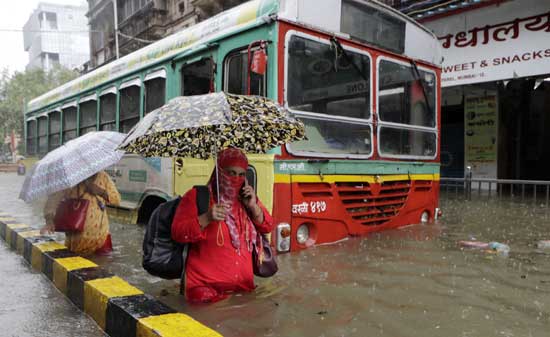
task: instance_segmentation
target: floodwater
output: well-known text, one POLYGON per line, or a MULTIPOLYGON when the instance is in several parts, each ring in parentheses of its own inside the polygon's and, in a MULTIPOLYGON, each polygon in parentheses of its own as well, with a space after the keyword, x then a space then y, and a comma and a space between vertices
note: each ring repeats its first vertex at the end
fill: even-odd
POLYGON ((139 254, 143 228, 133 225, 113 226, 113 236, 119 252, 109 260, 109 268, 166 303, 190 315, 226 336, 439 336, 506 336, 547 336, 550 329, 550 251, 536 250, 537 240, 550 239, 550 212, 540 206, 484 199, 467 201, 442 197, 443 218, 435 224, 417 225, 302 251, 278 256, 280 271, 271 279, 257 279, 258 288, 254 293, 244 294, 210 305, 190 306, 184 304, 176 282, 160 280, 145 273, 140 266, 139 254), (511 246, 508 256, 476 250, 463 250, 457 243, 461 240, 498 241, 511 246))
MULTIPOLYGON (((444 216, 436 224, 416 225, 301 251, 278 256, 279 272, 271 279, 258 279, 256 292, 234 296, 227 300, 210 305, 188 306, 178 294, 178 282, 159 279, 149 275, 141 269, 141 245, 143 227, 131 224, 112 224, 114 254, 109 257, 99 257, 94 260, 158 299, 204 323, 226 336, 424 336, 484 336, 547 336, 550 329, 550 250, 537 250, 535 243, 540 240, 550 240, 550 211, 538 205, 483 199, 468 201, 442 196, 441 204, 444 216), (458 247, 459 240, 498 241, 510 245, 508 256, 458 247)), ((14 214, 29 212, 21 207, 14 214)), ((50 317, 66 315, 56 311, 50 317)))
MULTIPOLYGON (((93 320, 75 307, 69 299, 59 292, 45 275, 32 269, 26 262, 21 255, 13 251, 0 238, 0 329, 0 337, 52 337, 65 336, 98 337, 106 336, 93 320)), ((20 221, 28 224, 41 225, 40 208, 37 204, 33 209, 17 198, 23 178, 12 174, 0 173, 0 211, 9 213, 20 221)))

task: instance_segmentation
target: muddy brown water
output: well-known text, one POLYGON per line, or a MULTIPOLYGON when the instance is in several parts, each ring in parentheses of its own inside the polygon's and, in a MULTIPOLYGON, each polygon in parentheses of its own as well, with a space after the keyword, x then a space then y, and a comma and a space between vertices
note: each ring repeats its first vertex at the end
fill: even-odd
MULTIPOLYGON (((314 247, 307 250, 278 256, 279 272, 271 279, 258 279, 256 292, 237 295, 215 304, 195 306, 187 305, 178 293, 178 282, 162 280, 147 274, 141 267, 141 246, 143 227, 132 224, 111 224, 115 251, 112 256, 92 259, 139 288, 227 336, 437 336, 533 336, 548 337, 550 329, 550 250, 538 250, 535 245, 538 240, 550 239, 550 211, 540 205, 484 199, 465 201, 444 194, 440 202, 445 216, 436 223, 413 226, 348 240, 331 245, 314 247), (459 240, 499 241, 511 246, 508 256, 458 247, 459 240)), ((19 212, 33 212, 30 208, 19 212)))

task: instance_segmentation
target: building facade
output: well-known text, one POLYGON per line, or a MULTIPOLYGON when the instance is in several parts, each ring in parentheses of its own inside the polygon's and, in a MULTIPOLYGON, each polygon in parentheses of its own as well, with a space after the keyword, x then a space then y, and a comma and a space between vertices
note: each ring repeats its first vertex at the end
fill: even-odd
POLYGON ((47 71, 51 69, 56 65, 61 65, 70 69, 78 68, 88 61, 89 57, 89 31, 87 19, 85 15, 87 10, 86 6, 79 6, 61 5, 46 3, 39 3, 37 8, 33 12, 24 26, 23 30, 24 40, 24 48, 29 54, 29 62, 26 69, 35 68, 40 68, 47 71))
POLYGON ((550 138, 544 135, 550 124, 550 1, 528 0, 495 0, 454 2, 438 1, 405 1, 387 0, 388 4, 394 6, 422 23, 436 34, 443 46, 442 85, 442 116, 441 147, 442 176, 463 177, 466 167, 470 167, 474 177, 487 178, 534 180, 550 180, 550 138))
POLYGON ((151 43, 212 16, 222 11, 235 6, 246 1, 238 0, 88 0, 89 9, 87 14, 90 25, 90 68, 96 68, 117 58, 117 42, 115 36, 115 24, 118 24, 118 58, 126 55, 151 43))

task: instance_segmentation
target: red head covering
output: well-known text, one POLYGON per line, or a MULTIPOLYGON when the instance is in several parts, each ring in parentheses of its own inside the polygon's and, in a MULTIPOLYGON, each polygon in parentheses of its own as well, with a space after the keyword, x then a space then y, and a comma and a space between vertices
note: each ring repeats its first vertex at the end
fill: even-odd
POLYGON ((222 169, 232 166, 242 167, 245 171, 248 167, 248 161, 246 156, 240 149, 234 148, 228 148, 223 150, 218 153, 218 157, 217 162, 219 167, 222 169))

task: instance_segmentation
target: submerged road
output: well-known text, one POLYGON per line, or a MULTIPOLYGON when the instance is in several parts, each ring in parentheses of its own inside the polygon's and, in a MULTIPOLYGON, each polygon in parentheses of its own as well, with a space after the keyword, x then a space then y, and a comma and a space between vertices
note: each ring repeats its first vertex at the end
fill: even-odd
MULTIPOLYGON (((236 296, 212 305, 187 306, 178 292, 178 282, 161 280, 147 274, 141 267, 142 226, 112 223, 114 251, 113 256, 92 258, 96 263, 174 308, 184 312, 227 337, 286 336, 318 337, 323 336, 439 337, 444 336, 469 337, 503 337, 522 336, 547 337, 550 330, 550 249, 537 249, 536 242, 550 239, 550 210, 539 205, 482 199, 469 201, 442 196, 443 217, 437 224, 417 225, 349 240, 332 245, 315 247, 304 251, 278 256, 279 271, 274 278, 256 280, 258 287, 255 292, 236 296), (458 243, 462 240, 497 241, 507 243, 511 249, 507 256, 474 249, 462 249, 458 243)), ((103 336, 100 330, 56 290, 45 277, 32 271, 20 256, 12 252, 0 240, 0 312, 1 336, 103 336)), ((0 197, 0 209, 32 225, 42 224, 40 205, 33 208, 16 199, 23 179, 14 175, 0 174, 0 185, 5 192, 0 197)))
MULTIPOLYGON (((5 337, 70 337, 74 336, 89 337, 101 337, 106 336, 93 320, 76 308, 64 295, 60 293, 46 276, 33 270, 20 255, 10 249, 2 239, 0 242, 0 336, 5 337)), ((0 211, 7 212, 30 225, 37 225, 41 224, 39 208, 34 209, 16 198, 24 178, 9 173, 0 173, 0 211)))

